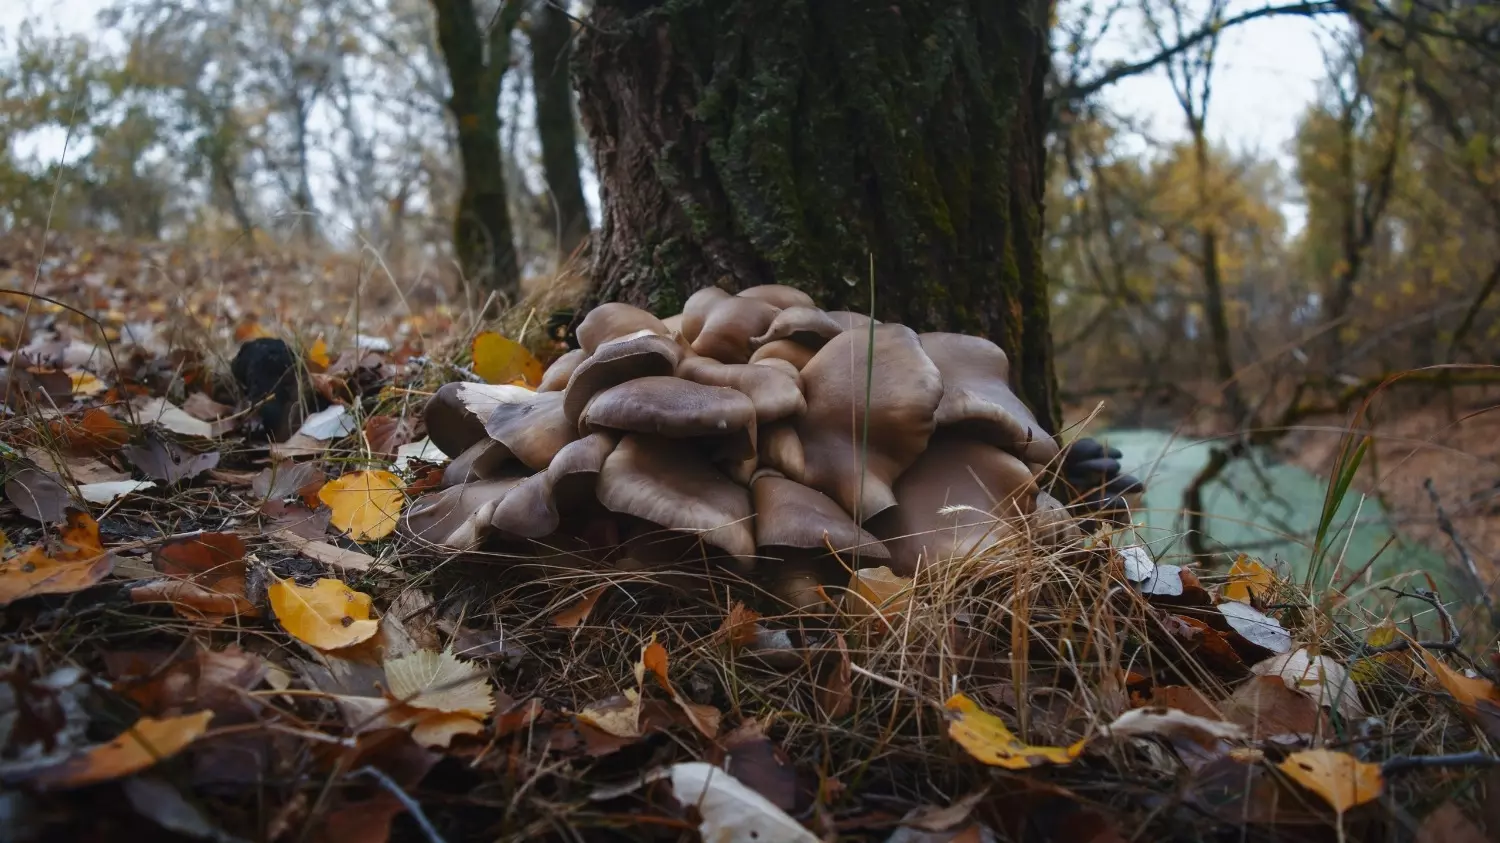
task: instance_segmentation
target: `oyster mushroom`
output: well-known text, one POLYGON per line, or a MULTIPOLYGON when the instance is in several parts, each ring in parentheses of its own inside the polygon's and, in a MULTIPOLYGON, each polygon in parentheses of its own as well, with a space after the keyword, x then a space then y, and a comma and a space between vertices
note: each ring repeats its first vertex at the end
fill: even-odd
POLYGON ((806 469, 802 443, 793 420, 784 420, 757 427, 757 455, 761 465, 778 472, 789 479, 800 483, 804 481, 806 469))
POLYGON ((691 349, 698 354, 713 358, 723 363, 749 363, 752 353, 751 338, 763 334, 770 326, 779 312, 777 307, 761 299, 741 296, 733 296, 720 299, 706 313, 702 328, 691 342, 691 349))
POLYGON ((490 520, 495 509, 508 493, 528 478, 522 477, 508 478, 465 483, 424 495, 408 508, 403 517, 404 530, 416 540, 457 550, 467 550, 481 543, 492 531, 490 520))
POLYGON ((669 338, 644 331, 603 343, 595 352, 574 371, 564 392, 563 410, 565 418, 575 425, 587 404, 598 392, 639 377, 672 375, 682 355, 682 348, 669 338))
POLYGON ((597 494, 599 502, 609 510, 638 518, 670 531, 693 534, 704 544, 739 560, 750 562, 756 549, 751 523, 750 492, 702 460, 684 459, 678 441, 633 433, 625 435, 606 459, 598 477, 597 494))
POLYGON ((568 381, 577 367, 589 357, 589 352, 579 348, 571 350, 557 358, 545 371, 536 392, 548 392, 561 391, 566 388, 568 381))
POLYGON ((1037 421, 1033 414, 1010 388, 1008 359, 1002 349, 984 338, 952 333, 927 333, 920 336, 922 347, 942 375, 944 394, 936 416, 939 427, 956 427, 977 436, 1030 462, 1046 464, 1058 456, 1058 443, 1037 421))
POLYGON ((430 441, 447 455, 457 456, 486 437, 485 421, 499 404, 527 400, 532 391, 524 387, 512 385, 494 385, 457 382, 447 384, 439 388, 424 406, 423 417, 430 441))
POLYGON ((716 456, 733 461, 747 460, 755 455, 753 434, 757 408, 750 398, 735 389, 705 385, 675 377, 653 376, 631 380, 599 393, 589 402, 578 422, 578 431, 585 434, 604 429, 655 435, 674 439, 713 438, 716 456))
POLYGON ((562 514, 577 511, 594 499, 594 490, 598 475, 607 456, 614 448, 617 438, 612 433, 598 433, 569 443, 559 450, 546 470, 528 477, 513 488, 494 506, 489 525, 497 530, 522 538, 539 538, 553 534, 561 523, 562 514))
POLYGON ((688 343, 695 341, 703 328, 708 313, 722 300, 731 298, 731 294, 715 286, 696 291, 686 300, 681 316, 681 336, 688 343))
POLYGON ((576 333, 581 350, 592 355, 603 343, 643 331, 665 336, 671 332, 662 321, 647 311, 627 304, 610 302, 598 305, 590 311, 579 324, 576 333))
POLYGON ((844 326, 820 309, 800 306, 787 308, 778 313, 764 333, 751 339, 750 344, 754 350, 774 341, 789 339, 814 349, 821 348, 826 342, 844 331, 844 326))
POLYGON ((577 426, 566 418, 563 409, 565 393, 557 392, 531 393, 529 400, 498 403, 485 423, 487 436, 504 445, 522 464, 535 471, 547 468, 553 458, 564 446, 578 438, 577 426))
POLYGON ((494 479, 505 473, 507 466, 513 463, 513 454, 504 444, 488 437, 471 446, 456 457, 443 469, 442 484, 446 486, 478 480, 494 479))
POLYGON ((779 309, 798 307, 813 308, 815 304, 810 295, 793 287, 775 284, 767 284, 749 287, 739 292, 737 297, 755 299, 764 301, 779 309))
POLYGON ((882 325, 875 328, 873 364, 869 356, 868 337, 848 331, 831 340, 801 371, 808 410, 796 424, 805 460, 804 483, 828 495, 860 522, 872 517, 897 503, 890 484, 924 451, 935 426, 935 414, 944 390, 939 372, 923 351, 914 332, 901 325, 882 325))
POLYGON ((684 358, 678 365, 677 376, 697 384, 731 388, 746 395, 754 403, 757 424, 762 424, 801 414, 807 407, 799 386, 796 370, 788 371, 773 365, 729 364, 721 363, 711 358, 694 355, 684 358))
POLYGON ((1038 491, 1034 476, 1024 463, 1001 448, 946 430, 933 435, 925 451, 896 482, 894 492, 899 505, 872 524, 872 529, 884 538, 891 552, 890 569, 899 575, 910 577, 921 563, 929 565, 967 556, 1002 540, 1022 527, 1025 518, 1035 510, 1038 491))
POLYGON ((788 363, 800 372, 819 350, 791 339, 773 340, 761 346, 750 356, 750 363, 762 363, 771 360, 778 360, 788 363))

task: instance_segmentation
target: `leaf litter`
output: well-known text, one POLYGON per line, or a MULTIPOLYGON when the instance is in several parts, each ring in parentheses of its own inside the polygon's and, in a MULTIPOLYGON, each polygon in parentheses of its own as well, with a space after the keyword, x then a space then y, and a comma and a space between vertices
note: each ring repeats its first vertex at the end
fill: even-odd
MULTIPOLYGON (((1361 832, 1386 820, 1389 798, 1436 786, 1460 801, 1418 809, 1424 828, 1466 828, 1475 803, 1467 767, 1397 762, 1481 753, 1500 701, 1482 665, 1443 650, 1371 651, 1406 640, 1395 623, 1360 618, 1369 640, 1346 636, 1331 611, 1257 561, 1240 558, 1224 577, 1104 534, 1074 557, 1007 557, 915 580, 861 568, 813 614, 789 614, 734 578, 712 576, 702 594, 646 572, 600 578, 578 561, 497 559, 455 560, 403 541, 406 492, 447 460, 418 421, 424 397, 466 365, 485 382, 529 392, 557 349, 426 314, 395 318, 388 342, 362 342, 333 325, 288 344, 306 385, 304 415, 288 416, 282 440, 268 434, 262 396, 241 395, 204 349, 168 346, 160 329, 123 331, 117 373, 98 352, 35 378, 59 409, 7 420, 8 547, 0 564, 6 659, 0 666, 0 724, 0 779, 37 799, 86 785, 120 788, 117 804, 187 833, 261 835, 240 820, 265 806, 267 826, 314 840, 391 836, 411 807, 364 770, 380 771, 451 840, 508 838, 490 823, 497 792, 518 818, 564 823, 576 838, 625 822, 642 836, 674 839, 683 828, 726 839, 894 838, 898 830, 963 839, 1192 839, 1287 827, 1361 832), (65 651, 48 641, 61 627, 76 635, 65 651), (1195 810, 1161 814, 1158 806, 1181 798, 1195 810)), ((277 335, 268 312, 244 312, 213 328, 220 343, 277 335)), ((52 343, 96 343, 64 319, 52 343)), ((134 259, 104 247, 80 263, 134 259)))

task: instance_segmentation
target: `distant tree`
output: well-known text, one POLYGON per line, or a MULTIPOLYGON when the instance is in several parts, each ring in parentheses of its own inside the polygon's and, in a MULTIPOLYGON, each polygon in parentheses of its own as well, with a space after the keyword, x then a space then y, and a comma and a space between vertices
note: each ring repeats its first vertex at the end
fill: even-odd
POLYGON ((573 32, 572 20, 560 0, 536 0, 527 27, 530 42, 536 129, 542 155, 542 167, 555 219, 558 251, 565 257, 572 254, 589 233, 590 224, 581 181, 571 68, 573 32))
POLYGON ((511 61, 511 35, 524 9, 521 0, 505 0, 491 22, 482 26, 472 0, 431 0, 437 15, 438 37, 452 89, 448 105, 456 124, 463 183, 454 225, 454 248, 467 281, 513 300, 519 294, 519 271, 508 204, 500 130, 499 101, 504 75, 511 61))

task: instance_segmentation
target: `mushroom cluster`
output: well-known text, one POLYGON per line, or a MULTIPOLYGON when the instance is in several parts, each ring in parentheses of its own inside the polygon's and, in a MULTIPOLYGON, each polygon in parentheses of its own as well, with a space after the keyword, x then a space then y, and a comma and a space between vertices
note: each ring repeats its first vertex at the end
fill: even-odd
POLYGON ((1038 485, 1045 469, 1059 457, 1059 446, 1010 388, 1005 352, 984 338, 950 333, 921 333, 849 312, 824 312, 801 290, 768 284, 733 295, 713 287, 693 294, 681 314, 663 320, 628 304, 604 304, 591 311, 576 330, 579 347, 553 362, 536 391, 521 386, 451 383, 438 390, 424 411, 432 443, 454 457, 438 489, 423 496, 408 511, 404 528, 415 538, 456 550, 534 542, 548 547, 587 548, 627 565, 709 560, 767 575, 793 603, 815 600, 812 586, 842 570, 842 565, 886 566, 901 576, 1023 535, 1048 543, 1065 541, 1078 530, 1060 503, 1038 485))

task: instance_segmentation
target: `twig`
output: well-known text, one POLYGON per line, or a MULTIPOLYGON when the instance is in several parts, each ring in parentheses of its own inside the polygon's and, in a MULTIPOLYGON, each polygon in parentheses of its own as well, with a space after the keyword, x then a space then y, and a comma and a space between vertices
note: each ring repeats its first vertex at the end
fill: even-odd
POLYGON ((1431 651, 1460 652, 1461 635, 1451 616, 1437 594, 1425 589, 1419 589, 1414 593, 1384 586, 1382 590, 1388 591, 1400 597, 1407 597, 1420 600, 1432 606, 1439 615, 1444 631, 1449 636, 1443 641, 1414 641, 1410 639, 1400 639, 1384 645, 1372 646, 1365 644, 1355 658, 1365 658, 1373 655, 1404 651, 1417 647, 1431 651))
POLYGON ((1472 556, 1443 507, 1430 477, 1424 481, 1424 486, 1435 508, 1439 527, 1449 538, 1458 552, 1466 572, 1495 624, 1500 627, 1500 615, 1497 614, 1495 605, 1485 586, 1484 577, 1480 574, 1472 556))
POLYGON ((1500 756, 1489 755, 1479 750, 1457 754, 1430 756, 1397 756, 1387 759, 1381 766, 1381 774, 1387 777, 1415 770, 1435 768, 1466 767, 1500 767, 1500 756))
POLYGON ((413 820, 417 823, 430 843, 446 843, 442 836, 427 818, 420 804, 408 794, 393 780, 380 770, 371 766, 365 766, 353 772, 352 775, 367 775, 377 780, 389 793, 400 801, 411 815, 413 820))

